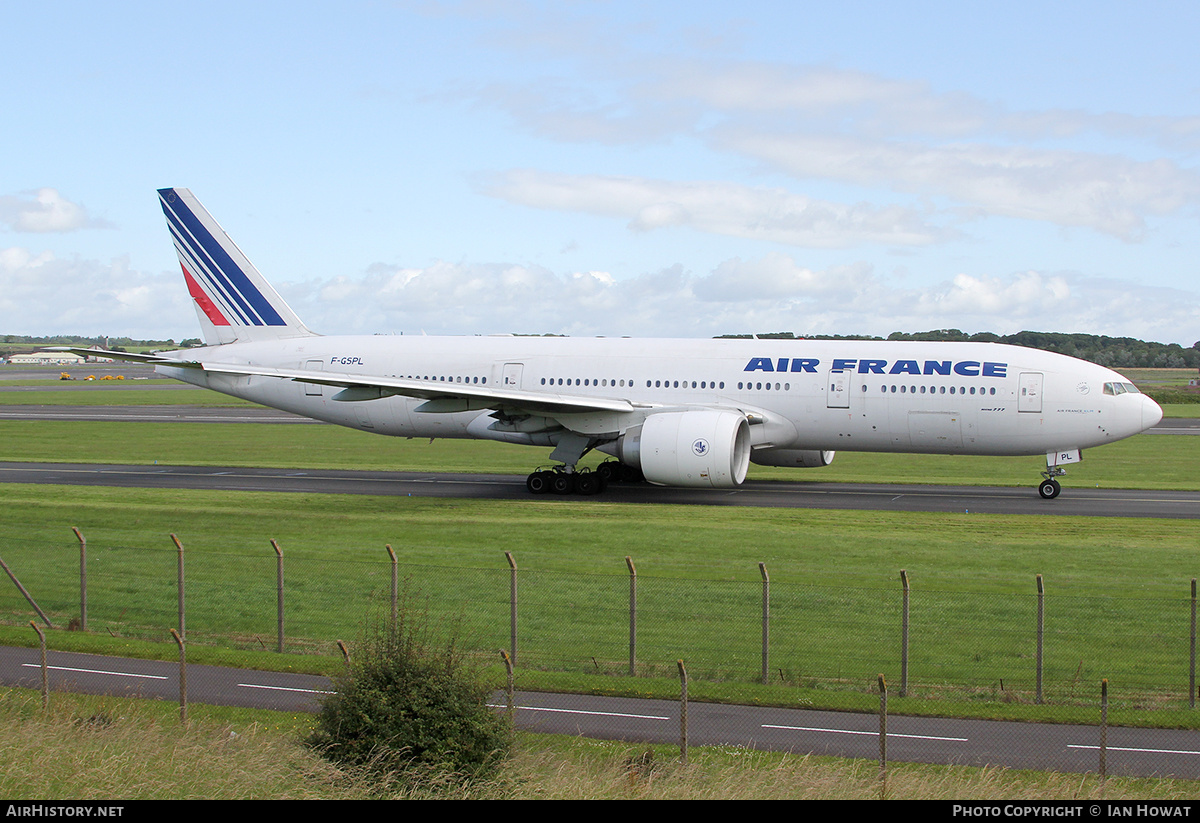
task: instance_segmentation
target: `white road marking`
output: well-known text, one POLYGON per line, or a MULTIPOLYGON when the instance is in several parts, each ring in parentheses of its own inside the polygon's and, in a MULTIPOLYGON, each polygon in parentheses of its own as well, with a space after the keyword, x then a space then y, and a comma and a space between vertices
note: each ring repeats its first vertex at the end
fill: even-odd
MULTIPOLYGON (((135 677, 164 680, 168 679, 167 677, 154 675, 125 672, 110 671, 58 666, 47 666, 48 669, 59 671, 67 671, 91 674, 95 674, 115 676, 135 677)), ((40 664, 32 663, 23 663, 22 666, 32 668, 40 668, 40 664)))
MULTIPOLYGON (((762 724, 762 728, 830 733, 869 736, 878 736, 878 731, 860 731, 829 728, 788 726, 782 725, 762 724)), ((950 742, 968 742, 968 738, 934 736, 930 735, 923 735, 901 734, 888 732, 887 737, 943 741, 950 742)))
POLYGON ((238 683, 237 686, 241 687, 266 690, 306 693, 317 694, 335 694, 335 691, 297 688, 245 683, 238 683))

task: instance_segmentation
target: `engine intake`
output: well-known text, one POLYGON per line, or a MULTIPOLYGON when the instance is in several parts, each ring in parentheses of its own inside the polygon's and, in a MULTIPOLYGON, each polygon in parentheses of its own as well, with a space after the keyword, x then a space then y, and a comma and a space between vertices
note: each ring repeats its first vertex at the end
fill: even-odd
POLYGON ((730 488, 741 484, 746 477, 751 453, 749 423, 743 414, 730 411, 698 410, 681 412, 661 412, 648 416, 641 425, 628 429, 618 440, 617 456, 624 464, 639 467, 647 481, 660 485, 711 488, 730 488))

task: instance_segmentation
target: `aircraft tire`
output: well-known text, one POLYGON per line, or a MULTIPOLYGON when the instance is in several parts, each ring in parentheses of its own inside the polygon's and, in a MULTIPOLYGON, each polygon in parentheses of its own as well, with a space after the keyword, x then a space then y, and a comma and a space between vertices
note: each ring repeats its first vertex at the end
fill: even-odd
POLYGON ((550 490, 550 485, 551 477, 547 477, 547 472, 536 471, 528 475, 526 483, 527 489, 530 493, 537 495, 548 493, 550 490))
POLYGON ((604 487, 604 481, 598 473, 588 472, 584 472, 579 474, 575 479, 575 490, 577 494, 585 496, 600 494, 604 487))
POLYGON ((619 477, 620 469, 621 464, 615 461, 605 461, 596 468, 595 473, 606 482, 617 482, 619 477))
POLYGON ((1061 493, 1061 485, 1055 480, 1051 479, 1047 479, 1040 484, 1038 490, 1041 497, 1048 500, 1056 498, 1061 493))
POLYGON ((576 484, 574 476, 565 472, 555 472, 551 481, 550 490, 554 493, 560 495, 568 495, 575 491, 576 484))

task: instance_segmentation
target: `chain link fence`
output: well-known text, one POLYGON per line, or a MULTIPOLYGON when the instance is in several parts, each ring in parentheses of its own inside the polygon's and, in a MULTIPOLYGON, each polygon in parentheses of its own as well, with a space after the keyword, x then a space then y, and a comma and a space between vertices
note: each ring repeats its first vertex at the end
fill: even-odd
POLYGON ((494 569, 403 565, 386 550, 350 553, 334 562, 275 551, 265 538, 261 552, 176 549, 74 544, 34 545, 3 539, 0 554, 7 576, 0 579, 0 622, 27 627, 28 622, 166 642, 173 627, 190 643, 337 655, 336 641, 354 641, 368 616, 385 616, 405 590, 434 626, 457 633, 462 646, 491 654, 507 649, 517 670, 675 678, 677 661, 686 659, 692 681, 764 682, 814 688, 861 688, 883 673, 899 695, 933 696, 950 692, 1032 702, 1094 701, 1094 684, 1107 677, 1146 705, 1194 705, 1195 584, 1180 580, 1180 597, 1158 597, 1054 591, 1053 581, 1028 580, 1028 591, 929 591, 897 570, 895 586, 870 588, 773 579, 763 567, 757 580, 663 578, 638 572, 632 559, 615 557, 613 574, 585 574, 520 567, 520 558, 499 557, 494 569))

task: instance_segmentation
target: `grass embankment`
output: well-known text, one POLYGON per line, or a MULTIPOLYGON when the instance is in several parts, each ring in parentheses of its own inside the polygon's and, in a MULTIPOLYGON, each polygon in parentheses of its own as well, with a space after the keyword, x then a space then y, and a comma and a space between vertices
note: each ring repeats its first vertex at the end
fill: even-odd
POLYGON ((335 768, 298 742, 310 726, 309 717, 191 705, 187 727, 180 725, 177 707, 162 702, 52 694, 49 712, 43 712, 38 694, 23 690, 0 691, 0 797, 98 800, 120 805, 120 800, 171 799, 369 799, 405 797, 447 799, 878 799, 884 791, 889 799, 1042 801, 1055 799, 1190 800, 1197 794, 1195 781, 1111 778, 1102 784, 1096 776, 890 763, 885 786, 880 783, 877 762, 759 752, 733 747, 691 747, 687 765, 680 765, 678 747, 638 745, 543 735, 519 735, 514 752, 495 779, 465 787, 431 782, 417 788, 389 787, 335 768), (652 766, 631 769, 650 750, 652 766))
MULTIPOLYGON (((174 622, 175 532, 187 547, 189 634, 195 662, 331 671, 335 639, 352 640, 390 578, 384 543, 395 546, 402 568, 445 619, 459 619, 486 654, 508 647, 508 550, 520 567, 521 653, 517 687, 673 696, 675 659, 687 659, 696 699, 870 710, 874 674, 898 682, 900 568, 913 585, 912 698, 894 703, 896 712, 1094 722, 1098 680, 1110 678, 1113 723, 1192 725, 1192 713, 1177 709, 1186 696, 1186 598, 1200 532, 1196 521, 885 513, 630 505, 560 498, 510 502, 325 495, 97 489, 75 498, 76 490, 10 484, 0 516, 0 553, 59 625, 78 613, 77 547, 70 526, 81 526, 89 542, 89 633, 51 632, 51 648, 171 657, 173 645, 144 646, 125 638, 160 638, 174 622), (274 555, 271 537, 285 549, 289 648, 327 656, 239 655, 216 647, 274 647, 274 555), (1046 674, 1051 706, 1027 705, 1034 660, 1035 575, 1044 574, 1050 594, 1046 674), (758 686, 760 561, 772 579, 772 686, 758 686), (637 564, 639 579, 639 672, 653 677, 625 678, 628 630, 626 554, 637 564)), ((12 589, 4 589, 0 604, 22 628, 3 629, 2 642, 32 644, 28 607, 12 589)))

